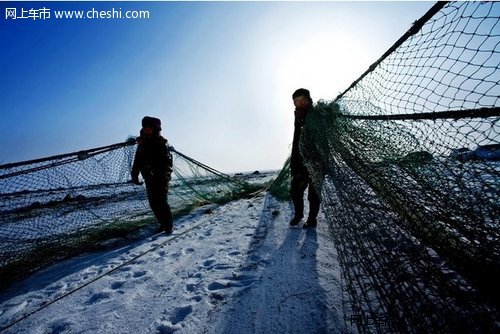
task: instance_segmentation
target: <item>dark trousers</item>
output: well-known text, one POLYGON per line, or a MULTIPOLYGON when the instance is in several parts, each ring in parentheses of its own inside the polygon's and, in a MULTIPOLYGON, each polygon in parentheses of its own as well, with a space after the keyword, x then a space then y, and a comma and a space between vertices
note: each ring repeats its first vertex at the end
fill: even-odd
POLYGON ((158 178, 152 177, 146 179, 146 186, 149 204, 156 218, 160 224, 162 229, 167 230, 171 230, 173 226, 173 222, 171 210, 167 198, 169 182, 164 178, 158 178))
POLYGON ((308 193, 309 207, 309 218, 316 218, 319 212, 320 206, 320 197, 311 180, 308 174, 299 174, 295 175, 292 175, 290 194, 294 207, 296 217, 304 217, 304 202, 303 198, 305 190, 309 187, 308 193))

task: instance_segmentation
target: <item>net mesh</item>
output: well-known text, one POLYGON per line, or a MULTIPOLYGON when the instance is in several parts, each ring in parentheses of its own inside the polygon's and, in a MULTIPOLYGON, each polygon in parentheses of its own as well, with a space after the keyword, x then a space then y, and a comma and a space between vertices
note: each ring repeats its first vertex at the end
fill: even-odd
MULTIPOLYGON (((55 261, 87 251, 109 246, 127 236, 128 242, 135 235, 158 227, 149 207, 144 186, 137 186, 130 182, 130 171, 136 149, 135 138, 127 142, 90 150, 32 161, 0 166, 0 252, 0 268, 1 284, 5 285, 55 261)), ((174 217, 190 211, 194 207, 208 203, 221 203, 250 194, 262 188, 262 184, 249 183, 228 176, 200 163, 173 149, 174 170, 169 192, 169 201, 174 217)))
MULTIPOLYGON (((408 333, 437 332, 498 332, 499 315, 498 311, 500 271, 499 217, 500 179, 500 83, 500 2, 452 2, 437 4, 392 48, 344 92, 331 102, 321 100, 308 116, 301 137, 301 152, 317 188, 322 190, 322 209, 336 243, 343 274, 347 320, 357 327, 360 332, 403 332, 408 333)), ((272 187, 281 198, 289 173, 282 170, 283 180, 272 187)))

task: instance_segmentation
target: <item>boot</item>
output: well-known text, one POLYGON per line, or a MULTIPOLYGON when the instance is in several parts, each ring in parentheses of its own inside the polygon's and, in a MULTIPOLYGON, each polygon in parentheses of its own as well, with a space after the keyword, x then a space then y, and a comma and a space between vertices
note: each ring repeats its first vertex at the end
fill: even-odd
POLYGON ((298 225, 302 218, 302 216, 294 216, 294 217, 290 222, 290 226, 296 226, 298 225))
POLYGON ((317 220, 318 219, 309 217, 305 224, 303 226, 304 229, 311 228, 316 228, 317 226, 317 220))

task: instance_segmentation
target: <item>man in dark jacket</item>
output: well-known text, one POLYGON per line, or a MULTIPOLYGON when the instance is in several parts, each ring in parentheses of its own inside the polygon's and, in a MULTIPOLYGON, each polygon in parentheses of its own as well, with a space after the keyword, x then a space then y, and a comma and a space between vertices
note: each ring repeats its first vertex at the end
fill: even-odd
POLYGON ((309 216, 302 228, 315 228, 317 224, 317 216, 319 212, 320 202, 320 198, 318 193, 314 186, 309 173, 304 163, 303 157, 300 151, 300 141, 301 133, 305 124, 307 115, 311 112, 313 103, 310 93, 307 89, 302 88, 295 91, 292 96, 295 108, 295 113, 294 132, 291 157, 291 185, 290 194, 295 210, 295 214, 293 218, 290 222, 291 227, 299 224, 304 215, 304 207, 303 196, 306 189, 309 188, 308 192, 309 208, 309 216))
POLYGON ((146 184, 147 193, 150 206, 163 231, 168 234, 172 233, 173 227, 173 221, 170 207, 167 200, 168 189, 172 171, 173 164, 172 157, 170 153, 167 140, 160 135, 161 127, 161 121, 157 118, 147 116, 142 119, 142 126, 135 157, 131 172, 132 182, 139 185, 141 184, 138 177, 140 172, 146 184))

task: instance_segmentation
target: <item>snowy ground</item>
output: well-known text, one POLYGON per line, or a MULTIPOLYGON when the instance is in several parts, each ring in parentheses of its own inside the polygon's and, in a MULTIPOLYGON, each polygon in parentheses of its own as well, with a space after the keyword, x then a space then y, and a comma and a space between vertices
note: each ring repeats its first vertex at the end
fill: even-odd
POLYGON ((169 236, 162 234, 153 236, 135 244, 108 252, 85 255, 48 268, 0 293, 0 331, 7 333, 263 333, 350 333, 356 331, 344 321, 340 272, 334 245, 321 216, 317 230, 305 230, 287 226, 292 214, 290 204, 278 201, 267 193, 250 199, 243 199, 219 206, 204 207, 176 221, 174 234, 169 236))

